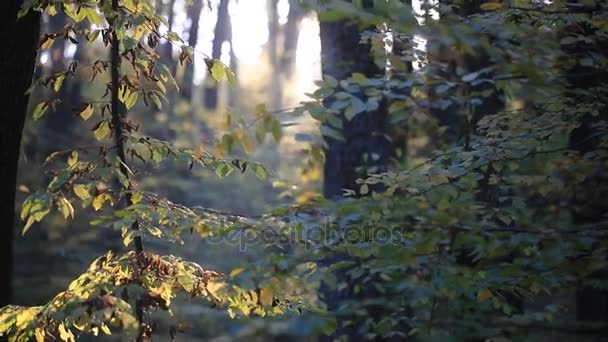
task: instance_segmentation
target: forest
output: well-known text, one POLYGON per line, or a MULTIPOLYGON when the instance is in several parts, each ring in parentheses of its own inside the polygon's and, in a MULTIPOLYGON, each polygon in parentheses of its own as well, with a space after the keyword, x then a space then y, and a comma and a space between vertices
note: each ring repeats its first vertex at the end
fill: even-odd
POLYGON ((608 341, 608 144, 608 2, 601 0, 0 0, 0 102, 4 109, 0 119, 0 342, 159 341, 608 341))

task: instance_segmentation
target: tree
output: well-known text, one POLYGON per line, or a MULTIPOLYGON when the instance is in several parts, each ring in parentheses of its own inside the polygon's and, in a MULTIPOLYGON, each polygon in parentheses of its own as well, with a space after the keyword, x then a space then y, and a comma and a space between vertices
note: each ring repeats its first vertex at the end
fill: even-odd
MULTIPOLYGON (((349 98, 353 103, 349 106, 343 106, 338 110, 333 110, 333 104, 337 102, 335 97, 327 97, 324 102, 324 106, 336 114, 335 118, 327 122, 322 130, 326 140, 323 193, 328 198, 335 198, 344 194, 343 190, 353 190, 356 186, 356 180, 370 171, 379 172, 385 169, 393 152, 391 144, 387 138, 388 128, 385 100, 366 96, 361 92, 357 92, 349 98), (340 136, 326 133, 340 131, 340 136)), ((384 74, 383 66, 377 64, 370 50, 370 44, 361 40, 361 32, 356 23, 349 20, 323 21, 322 13, 320 30, 322 58, 322 72, 325 78, 334 82, 347 79, 353 75, 361 75, 365 77, 376 77, 384 74)))
POLYGON ((0 97, 5 112, 0 119, 0 179, 0 197, 2 201, 0 208, 0 224, 2 231, 2 236, 0 240, 0 271, 2 275, 0 283, 0 307, 11 303, 13 263, 13 225, 15 221, 15 213, 14 209, 17 169, 20 151, 20 143, 28 101, 27 90, 31 84, 34 68, 39 34, 40 16, 32 12, 17 21, 17 14, 20 9, 19 1, 3 1, 0 5, 0 10, 2 14, 0 34, 0 40, 3 45, 0 55, 0 72, 3 76, 3 81, 0 87, 0 97))
MULTIPOLYGON (((216 59, 220 59, 224 42, 228 42, 230 45, 230 56, 231 64, 236 63, 236 58, 232 44, 232 28, 229 10, 229 6, 230 0, 221 0, 217 9, 217 19, 214 31, 214 37, 212 45, 212 51, 211 58, 216 59)), ((216 83, 212 80, 208 80, 204 90, 204 104, 207 109, 213 110, 217 108, 218 102, 218 88, 216 83)))

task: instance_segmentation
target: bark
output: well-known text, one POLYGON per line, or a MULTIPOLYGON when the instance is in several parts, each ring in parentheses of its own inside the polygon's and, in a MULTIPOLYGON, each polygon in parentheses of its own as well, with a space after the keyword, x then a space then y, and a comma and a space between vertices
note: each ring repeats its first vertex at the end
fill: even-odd
MULTIPOLYGON (((386 104, 382 102, 377 110, 358 114, 350 121, 343 119, 343 134, 346 141, 340 141, 326 136, 327 145, 325 150, 326 160, 324 168, 324 179, 323 190, 326 198, 337 198, 343 194, 343 189, 353 189, 357 188, 355 180, 365 175, 359 170, 370 167, 377 167, 378 173, 388 165, 393 147, 386 137, 389 130, 386 104), (378 158, 364 158, 373 154, 378 158)), ((322 69, 323 75, 329 75, 339 80, 347 78, 354 72, 358 72, 370 77, 384 75, 384 70, 378 67, 370 53, 370 45, 360 43, 360 31, 355 24, 344 21, 321 23, 320 29, 322 56, 322 69)), ((330 96, 326 102, 326 106, 330 106, 333 100, 330 96)), ((357 94, 364 101, 364 94, 357 94)))
POLYGON ((2 232, 0 239, 0 307, 11 303, 12 293, 13 258, 13 226, 15 219, 15 195, 17 172, 21 138, 29 98, 25 94, 31 83, 35 64, 37 45, 39 36, 40 16, 36 13, 31 13, 17 21, 17 16, 20 6, 18 1, 1 1, 0 6, 1 20, 0 37, 3 47, 0 51, 0 73, 3 79, 0 83, 0 99, 5 113, 0 116, 0 180, 0 202, 0 228, 2 232))

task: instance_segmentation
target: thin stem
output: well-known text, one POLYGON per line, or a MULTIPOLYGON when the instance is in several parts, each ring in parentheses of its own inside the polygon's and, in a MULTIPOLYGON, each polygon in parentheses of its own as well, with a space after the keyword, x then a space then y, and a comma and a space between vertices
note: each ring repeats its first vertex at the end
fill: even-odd
MULTIPOLYGON (((122 174, 129 180, 129 174, 126 162, 125 148, 124 143, 125 138, 122 126, 122 115, 119 111, 119 90, 121 59, 119 48, 119 40, 116 32, 117 26, 113 25, 112 33, 111 56, 111 114, 117 152, 119 158, 121 162, 119 167, 122 174)), ((143 243, 141 236, 136 236, 134 240, 135 248, 137 254, 141 254, 144 250, 143 243)), ((131 191, 128 191, 125 196, 128 207, 133 204, 131 191)), ((112 9, 118 14, 118 0, 112 0, 112 9)), ((132 230, 139 230, 139 225, 136 220, 132 225, 132 230)), ((127 190, 132 190, 132 185, 130 181, 127 190)), ((114 21, 118 19, 116 17, 114 21)))

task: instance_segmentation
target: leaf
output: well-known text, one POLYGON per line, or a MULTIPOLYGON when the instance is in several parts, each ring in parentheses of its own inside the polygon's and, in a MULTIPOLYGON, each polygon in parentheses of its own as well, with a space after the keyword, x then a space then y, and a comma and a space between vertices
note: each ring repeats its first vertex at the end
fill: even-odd
POLYGON ((479 290, 478 289, 477 298, 477 303, 481 303, 490 298, 493 297, 492 292, 487 288, 483 288, 479 290))
POLYGON ((498 2, 488 2, 480 5, 480 7, 482 10, 489 11, 497 10, 503 7, 502 3, 498 2))
POLYGON ((87 186, 83 184, 75 184, 73 188, 73 190, 77 197, 81 199, 82 200, 86 200, 92 197, 91 196, 90 194, 87 186))
POLYGON ((103 205, 106 200, 112 202, 112 197, 108 194, 104 194, 101 194, 95 197, 92 203, 92 205, 95 211, 97 211, 102 208, 103 205))
POLYGON ((46 35, 42 40, 40 44, 40 49, 47 49, 51 47, 55 41, 55 39, 50 36, 46 35))
POLYGON ((61 212, 65 219, 68 219, 69 217, 74 218, 74 209, 70 202, 64 197, 61 197, 58 202, 59 210, 61 212))
POLYGON ((222 64, 221 62, 217 61, 214 60, 210 71, 213 78, 218 82, 222 81, 226 76, 226 72, 225 68, 222 64))
POLYGON ((44 342, 45 340, 45 332, 43 329, 37 328, 35 330, 35 336, 36 342, 44 342))
POLYGON ((345 139, 340 131, 325 125, 321 126, 320 131, 322 135, 328 137, 341 141, 345 141, 345 139))
POLYGON ((57 92, 60 90, 65 79, 65 74, 59 74, 54 78, 53 87, 54 91, 57 92))
POLYGON ((131 199, 132 204, 138 204, 143 198, 143 194, 139 192, 136 192, 132 194, 131 199))
POLYGON ((67 160, 68 166, 72 167, 78 162, 78 158, 79 156, 78 151, 74 151, 76 150, 72 151, 69 157, 68 158, 68 162, 67 160))
POLYGON ((480 72, 473 72, 468 74, 467 74, 463 76, 461 78, 463 82, 470 82, 476 79, 480 74, 480 72))
POLYGON ((235 88, 237 86, 236 77, 235 73, 231 70, 230 69, 226 69, 225 72, 226 72, 227 80, 231 88, 235 88))
POLYGON ((111 128, 109 123, 107 120, 103 120, 94 131, 94 135, 97 140, 101 141, 111 135, 111 128))
POLYGON ((75 342, 75 338, 73 334, 70 329, 66 329, 66 328, 63 323, 61 323, 58 328, 59 336, 62 341, 67 342, 75 342))
POLYGON ((366 84, 368 80, 366 76, 361 73, 356 72, 352 74, 352 76, 355 82, 356 82, 360 85, 364 85, 366 84))
POLYGON ((128 110, 129 110, 136 104, 138 97, 138 92, 136 91, 132 92, 125 100, 124 103, 127 109, 128 110))
POLYGON ((40 102, 35 108, 33 112, 33 116, 34 120, 38 120, 42 118, 48 108, 48 106, 47 102, 40 102))
POLYGON ((268 175, 268 171, 267 170, 263 165, 259 164, 255 164, 254 167, 254 172, 257 177, 261 180, 262 180, 266 179, 268 175))
POLYGON ((360 193, 361 195, 365 195, 369 193, 369 188, 368 184, 362 184, 360 188, 360 193))
POLYGON ((271 125, 271 132, 276 142, 278 142, 280 141, 282 137, 282 133, 280 121, 278 119, 274 118, 271 125))
POLYGON ((87 120, 91 117, 94 112, 94 108, 92 104, 88 103, 90 104, 86 104, 82 110, 80 112, 80 116, 83 118, 81 119, 87 120))

